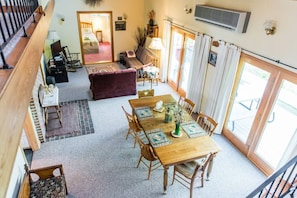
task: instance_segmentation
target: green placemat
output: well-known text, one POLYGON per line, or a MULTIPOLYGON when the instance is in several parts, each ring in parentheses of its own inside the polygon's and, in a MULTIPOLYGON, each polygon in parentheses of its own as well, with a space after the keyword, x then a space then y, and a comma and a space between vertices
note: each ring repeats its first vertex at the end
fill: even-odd
POLYGON ((145 107, 141 107, 135 108, 135 112, 137 117, 139 120, 151 118, 153 117, 153 113, 151 109, 149 108, 151 107, 146 106, 145 107))
POLYGON ((155 129, 147 131, 146 132, 146 133, 151 144, 154 148, 157 147, 158 147, 170 144, 171 143, 167 138, 163 131, 161 130, 163 129, 157 128, 159 129, 155 129))
POLYGON ((182 123, 181 126, 187 135, 191 138, 195 137, 204 136, 208 134, 194 121, 189 121, 191 122, 182 123))

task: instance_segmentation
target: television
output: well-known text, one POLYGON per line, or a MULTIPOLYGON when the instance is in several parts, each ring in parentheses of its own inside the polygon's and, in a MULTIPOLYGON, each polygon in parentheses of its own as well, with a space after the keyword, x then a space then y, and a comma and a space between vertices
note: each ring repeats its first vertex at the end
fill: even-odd
POLYGON ((52 55, 53 57, 59 55, 61 51, 62 53, 63 49, 61 46, 60 40, 56 41, 55 42, 51 44, 51 49, 52 55))

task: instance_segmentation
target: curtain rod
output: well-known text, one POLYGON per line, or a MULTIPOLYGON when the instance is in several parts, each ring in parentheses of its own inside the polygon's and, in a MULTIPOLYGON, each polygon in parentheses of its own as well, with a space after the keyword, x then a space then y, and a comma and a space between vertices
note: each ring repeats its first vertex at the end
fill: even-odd
POLYGON ((279 60, 276 60, 260 54, 256 53, 246 49, 242 48, 244 51, 251 53, 258 56, 266 59, 271 61, 285 66, 293 69, 297 70, 297 68, 290 65, 284 63, 279 60))
MULTIPOLYGON (((242 50, 252 54, 263 58, 276 63, 279 64, 283 65, 290 68, 297 70, 297 68, 295 67, 284 63, 279 60, 276 60, 260 54, 254 52, 243 48, 241 48, 242 50)), ((231 43, 229 44, 236 45, 232 43, 231 43)), ((224 40, 220 40, 218 41, 222 41, 224 40)), ((226 42, 225 40, 224 42, 226 42)))
MULTIPOLYGON (((260 54, 256 53, 246 49, 243 48, 241 49, 252 54, 256 55, 265 59, 269 60, 278 64, 280 64, 293 69, 297 70, 297 68, 295 67, 284 63, 279 60, 276 60, 260 54)), ((176 26, 180 27, 188 31, 191 31, 192 33, 196 33, 197 31, 186 27, 183 25, 178 24, 171 21, 172 20, 164 19, 165 20, 176 26)), ((208 34, 202 33, 203 35, 207 35, 208 34)), ((208 35, 209 36, 212 38, 213 38, 212 36, 208 35)), ((219 41, 221 41, 220 39, 219 41)))
POLYGON ((178 24, 173 22, 173 21, 166 19, 162 19, 169 22, 173 25, 176 26, 177 26, 183 29, 184 30, 188 31, 192 33, 197 33, 197 31, 186 27, 183 25, 178 24))
POLYGON ((192 33, 198 33, 204 35, 206 35, 212 38, 213 38, 213 37, 207 34, 199 32, 195 30, 188 28, 183 25, 178 24, 173 22, 172 23, 171 21, 172 25, 182 28, 184 30, 188 31, 192 33))

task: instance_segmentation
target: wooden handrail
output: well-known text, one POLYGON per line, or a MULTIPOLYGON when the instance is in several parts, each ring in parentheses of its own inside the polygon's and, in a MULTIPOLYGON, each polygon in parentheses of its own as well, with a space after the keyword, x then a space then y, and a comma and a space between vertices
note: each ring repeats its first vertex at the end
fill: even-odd
POLYGON ((44 13, 39 12, 36 14, 40 17, 37 23, 32 23, 27 31, 28 37, 26 38, 21 38, 17 45, 8 57, 7 61, 9 65, 14 65, 13 69, 8 71, 6 70, 0 72, 0 78, 4 78, 5 80, 0 81, 3 87, 0 91, 0 109, 1 113, 0 126, 0 137, 1 141, 0 148, 0 179, 1 183, 0 188, 0 197, 6 197, 8 187, 18 147, 19 147, 20 139, 23 128, 24 122, 28 109, 29 102, 31 97, 33 88, 39 67, 42 54, 54 7, 55 0, 50 0, 47 5, 46 9, 44 13))

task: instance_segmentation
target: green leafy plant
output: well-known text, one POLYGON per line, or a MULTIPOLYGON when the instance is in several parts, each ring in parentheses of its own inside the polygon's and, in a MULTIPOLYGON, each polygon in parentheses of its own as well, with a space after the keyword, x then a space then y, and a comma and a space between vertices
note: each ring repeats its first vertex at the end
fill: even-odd
POLYGON ((140 46, 144 46, 147 36, 147 30, 144 26, 144 28, 137 27, 137 30, 134 37, 139 47, 140 46))

